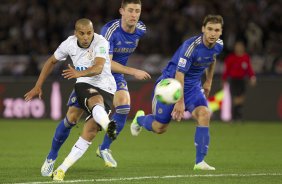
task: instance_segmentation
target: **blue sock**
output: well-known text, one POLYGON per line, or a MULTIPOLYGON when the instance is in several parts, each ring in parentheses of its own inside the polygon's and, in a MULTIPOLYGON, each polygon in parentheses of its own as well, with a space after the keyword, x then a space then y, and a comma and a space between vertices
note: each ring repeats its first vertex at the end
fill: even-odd
MULTIPOLYGON (((117 125, 117 135, 121 132, 124 126, 128 115, 130 110, 130 105, 121 105, 116 107, 116 112, 113 114, 112 119, 116 121, 117 125)), ((105 134, 103 142, 101 145, 100 150, 109 149, 110 146, 113 141, 109 138, 107 134, 105 134)))
POLYGON ((137 118, 137 123, 141 126, 145 128, 145 129, 149 131, 153 131, 152 128, 152 124, 155 119, 154 115, 150 114, 151 115, 142 116, 137 118))
POLYGON ((59 149, 60 149, 62 145, 68 137, 70 133, 71 128, 76 124, 71 124, 66 117, 62 120, 61 121, 58 125, 56 129, 55 134, 53 138, 51 150, 48 156, 47 155, 47 159, 50 159, 55 160, 57 158, 59 149))
POLYGON ((210 140, 209 129, 209 127, 203 127, 197 126, 199 127, 196 127, 195 137, 194 138, 196 149, 196 164, 197 164, 205 159, 203 158, 205 157, 207 153, 210 140))

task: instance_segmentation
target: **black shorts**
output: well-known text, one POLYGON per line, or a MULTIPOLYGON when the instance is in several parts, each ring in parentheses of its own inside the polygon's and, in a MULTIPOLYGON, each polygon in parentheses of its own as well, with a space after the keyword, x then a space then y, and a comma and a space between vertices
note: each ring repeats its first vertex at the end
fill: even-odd
POLYGON ((230 91, 232 96, 240 96, 245 94, 246 88, 246 81, 243 79, 230 79, 230 91))
POLYGON ((107 92, 99 88, 86 83, 76 83, 74 88, 76 93, 78 102, 81 108, 82 108, 86 111, 87 115, 92 115, 91 109, 88 108, 87 104, 87 100, 92 97, 97 95, 101 95, 103 98, 105 109, 107 113, 110 113, 113 107, 113 94, 107 92))

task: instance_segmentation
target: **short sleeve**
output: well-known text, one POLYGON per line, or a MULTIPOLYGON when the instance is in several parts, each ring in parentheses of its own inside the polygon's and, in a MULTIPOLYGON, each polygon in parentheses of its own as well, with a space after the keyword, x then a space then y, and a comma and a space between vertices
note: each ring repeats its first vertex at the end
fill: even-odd
POLYGON ((102 40, 95 46, 94 50, 95 54, 95 57, 100 57, 106 59, 109 52, 109 42, 105 40, 102 40))
POLYGON ((179 71, 183 73, 186 73, 189 69, 191 65, 192 61, 192 56, 193 54, 188 55, 188 58, 186 53, 187 49, 187 46, 183 45, 181 49, 180 50, 180 51, 177 63, 178 63, 177 66, 177 71, 179 71))
POLYGON ((58 47, 54 53, 55 58, 60 61, 62 61, 66 60, 66 59, 68 56, 68 48, 67 46, 68 44, 66 39, 65 41, 61 43, 59 47, 58 47))
POLYGON ((114 32, 111 32, 110 28, 108 26, 104 26, 101 30, 101 34, 109 43, 109 54, 111 55, 113 54, 114 42, 114 32))

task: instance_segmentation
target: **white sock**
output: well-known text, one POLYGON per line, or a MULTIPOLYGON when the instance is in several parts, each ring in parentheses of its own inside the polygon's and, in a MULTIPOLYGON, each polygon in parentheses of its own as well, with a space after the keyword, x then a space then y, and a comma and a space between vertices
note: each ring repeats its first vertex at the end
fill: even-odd
POLYGON ((109 123, 110 121, 108 115, 105 110, 101 105, 96 105, 92 110, 92 115, 95 121, 106 131, 109 123))
POLYGON ((81 158, 91 144, 92 143, 87 141, 81 137, 80 136, 77 142, 76 142, 68 156, 65 159, 63 163, 59 166, 57 170, 61 169, 65 172, 79 159, 81 158))

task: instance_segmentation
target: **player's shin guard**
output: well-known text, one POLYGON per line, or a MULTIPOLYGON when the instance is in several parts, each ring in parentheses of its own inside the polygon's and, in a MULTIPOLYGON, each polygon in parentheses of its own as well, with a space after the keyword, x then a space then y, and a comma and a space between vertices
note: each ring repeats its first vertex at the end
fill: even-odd
MULTIPOLYGON (((130 105, 121 105, 116 107, 116 111, 112 117, 112 118, 117 124, 117 135, 121 132, 124 127, 127 117, 130 111, 130 105)), ((104 137, 103 144, 102 142, 100 150, 109 149, 110 145, 111 145, 112 141, 107 134, 104 137)))
POLYGON ((195 137, 194 138, 196 150, 196 164, 197 164, 203 161, 205 156, 206 156, 208 150, 210 139, 209 131, 209 127, 203 127, 197 126, 199 127, 196 127, 195 137))
POLYGON ((62 145, 68 137, 70 133, 71 128, 75 125, 74 123, 70 123, 67 118, 66 116, 58 125, 56 129, 55 134, 53 138, 52 145, 51 149, 47 157, 47 159, 57 160, 56 159, 58 155, 58 152, 62 145))
POLYGON ((145 129, 149 131, 153 131, 152 126, 152 124, 155 119, 154 115, 150 114, 151 115, 142 116, 137 118, 137 123, 141 126, 145 128, 145 129))
POLYGON ((91 144, 92 143, 87 141, 81 137, 80 136, 77 142, 76 142, 68 156, 65 159, 63 163, 59 166, 57 170, 63 169, 62 170, 65 172, 79 159, 81 158, 83 154, 87 151, 88 148, 91 144))
POLYGON ((103 130, 107 130, 108 125, 110 121, 107 113, 106 112, 105 108, 104 107, 100 105, 97 105, 93 107, 92 111, 92 115, 96 123, 97 122, 103 129, 103 130))

